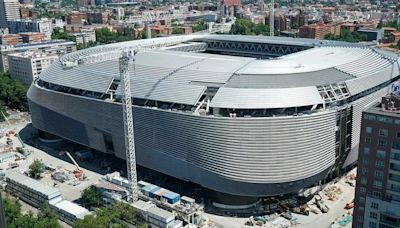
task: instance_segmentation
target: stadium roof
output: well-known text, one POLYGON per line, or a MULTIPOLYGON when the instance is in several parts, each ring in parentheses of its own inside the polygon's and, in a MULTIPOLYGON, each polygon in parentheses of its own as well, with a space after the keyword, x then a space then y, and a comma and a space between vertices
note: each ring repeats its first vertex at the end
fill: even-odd
POLYGON ((249 108, 272 108, 287 105, 299 106, 310 105, 323 102, 322 98, 318 93, 318 87, 340 84, 347 87, 351 96, 378 85, 400 74, 398 56, 363 46, 349 43, 277 37, 218 35, 194 35, 188 36, 159 38, 126 42, 87 49, 64 56, 39 76, 41 80, 51 83, 68 87, 102 93, 106 93, 113 79, 119 77, 118 61, 117 57, 94 63, 79 64, 71 68, 62 68, 62 62, 69 61, 79 61, 83 58, 114 52, 137 46, 145 47, 151 45, 156 46, 165 43, 177 45, 181 43, 199 41, 204 42, 211 41, 257 43, 276 45, 294 45, 307 47, 309 49, 291 54, 269 59, 259 59, 247 57, 165 50, 158 48, 140 52, 135 57, 135 67, 132 62, 130 67, 132 95, 136 98, 192 105, 196 104, 208 87, 215 87, 220 88, 211 103, 214 107, 249 108))

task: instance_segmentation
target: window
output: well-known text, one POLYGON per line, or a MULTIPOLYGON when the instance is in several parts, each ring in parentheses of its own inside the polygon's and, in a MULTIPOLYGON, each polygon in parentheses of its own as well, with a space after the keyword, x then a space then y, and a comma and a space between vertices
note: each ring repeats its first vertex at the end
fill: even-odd
POLYGON ((383 161, 377 160, 375 166, 376 164, 376 168, 378 168, 383 169, 385 166, 385 162, 383 161))
POLYGON ((366 127, 366 132, 367 134, 371 134, 372 132, 372 127, 366 127))
POLYGON ((396 137, 399 138, 400 138, 400 132, 397 132, 396 137))
POLYGON ((365 197, 359 197, 359 202, 363 204, 365 203, 365 197))
POLYGON ((376 120, 376 116, 367 114, 365 114, 364 119, 369 120, 374 120, 372 121, 376 120))
POLYGON ((373 197, 377 198, 381 198, 381 192, 375 191, 373 191, 372 194, 373 197))
POLYGON ((366 168, 362 168, 361 171, 362 174, 365 175, 368 173, 368 169, 366 168))
POLYGON ((393 119, 386 117, 380 116, 379 115, 377 119, 379 122, 388 123, 392 123, 393 121, 393 119))
POLYGON ((370 212, 370 213, 369 217, 373 219, 377 219, 377 215, 378 216, 376 212, 370 212))
POLYGON ((367 158, 363 158, 362 161, 363 164, 368 165, 369 161, 369 159, 367 158))
POLYGON ((370 221, 369 224, 368 228, 369 227, 372 228, 376 228, 376 224, 377 226, 376 222, 374 222, 370 221))
POLYGON ((367 144, 367 145, 371 143, 371 138, 369 137, 365 137, 365 144, 367 144))
POLYGON ((400 150, 400 140, 396 140, 394 141, 393 142, 392 148, 394 149, 396 149, 400 150))
POLYGON ((386 156, 386 152, 381 150, 378 150, 376 154, 376 157, 379 158, 384 159, 386 156))
POLYGON ((376 179, 373 183, 373 186, 377 188, 382 188, 382 181, 378 181, 376 179))
POLYGON ((367 179, 364 177, 363 176, 360 180, 360 181, 362 185, 366 185, 367 183, 367 179))
MULTIPOLYGON (((366 188, 364 187, 360 187, 360 191, 361 193, 365 193, 366 192, 366 188)), ((361 199, 360 200, 361 202, 361 199)))
POLYGON ((381 171, 375 171, 375 178, 382 179, 384 175, 385 174, 381 171))
POLYGON ((364 155, 369 155, 370 149, 371 148, 365 147, 363 151, 364 153, 364 155))
POLYGON ((379 136, 383 137, 387 137, 388 135, 388 130, 386 129, 379 129, 379 136))
POLYGON ((371 208, 375 209, 379 209, 379 204, 374 202, 371 202, 371 208))
POLYGON ((396 160, 400 160, 400 153, 397 153, 392 151, 391 155, 391 159, 396 160))
POLYGON ((384 139, 379 139, 378 142, 378 146, 381 147, 386 147, 387 145, 387 141, 384 139))

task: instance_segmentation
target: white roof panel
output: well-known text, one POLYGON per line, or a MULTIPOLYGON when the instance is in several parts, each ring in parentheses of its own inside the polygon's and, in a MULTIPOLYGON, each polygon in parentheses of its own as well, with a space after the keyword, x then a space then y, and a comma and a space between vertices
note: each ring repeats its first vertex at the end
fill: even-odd
POLYGON ((222 87, 218 91, 210 103, 210 107, 243 109, 255 109, 274 108, 295 107, 319 104, 324 103, 316 87, 298 87, 294 88, 272 89, 261 89, 239 88, 233 88, 222 87))

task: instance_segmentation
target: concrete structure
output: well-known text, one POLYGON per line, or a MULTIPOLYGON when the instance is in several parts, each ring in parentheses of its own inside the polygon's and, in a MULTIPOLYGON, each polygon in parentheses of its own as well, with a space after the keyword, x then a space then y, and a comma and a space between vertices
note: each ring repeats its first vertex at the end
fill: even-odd
POLYGON ((89 44, 90 43, 95 43, 96 41, 96 35, 94 30, 83 30, 79 33, 74 33, 73 36, 75 40, 76 44, 81 44, 85 46, 89 44))
POLYGON ((41 183, 33 179, 21 174, 13 172, 8 172, 6 175, 6 183, 7 181, 6 191, 18 197, 24 201, 36 207, 41 207, 45 204, 51 204, 62 200, 61 192, 57 189, 49 186, 44 185, 41 183))
POLYGON ((358 164, 358 170, 353 228, 373 227, 378 227, 395 228, 400 227, 400 96, 393 94, 382 97, 382 103, 374 106, 363 112, 363 118, 361 128, 361 134, 358 164))
POLYGON ((305 25, 299 28, 299 37, 304 38, 320 39, 320 40, 325 38, 326 35, 332 32, 332 28, 331 25, 327 24, 322 23, 324 22, 319 22, 319 23, 311 25, 305 25))
POLYGON ((8 26, 8 22, 12 20, 20 19, 19 7, 19 3, 18 0, 0 0, 0 28, 7 28, 8 26))
POLYGON ((75 224, 76 220, 81 219, 83 219, 86 215, 90 215, 91 214, 86 208, 79 206, 79 205, 66 200, 63 200, 58 202, 50 204, 51 206, 55 211, 59 219, 72 226, 75 224))
POLYGON ((222 205, 228 194, 235 195, 228 203, 235 203, 242 196, 251 197, 270 196, 298 192, 343 171, 356 163, 362 110, 376 101, 387 92, 387 86, 400 78, 398 56, 360 45, 341 42, 289 38, 222 35, 189 35, 130 41, 87 49, 64 56, 39 76, 28 92, 28 97, 33 125, 41 130, 121 158, 125 156, 117 57, 124 48, 151 47, 156 49, 140 52, 136 56, 136 66, 131 65, 135 140, 138 164, 181 179, 194 182, 221 194, 214 195, 222 205), (104 60, 93 64, 93 59, 100 59, 104 60))
POLYGON ((83 22, 87 20, 87 16, 86 13, 75 11, 72 12, 66 16, 66 20, 67 24, 83 24, 83 22))
POLYGON ((3 34, 5 35, 0 35, 0 45, 15 45, 21 43, 22 43, 22 37, 20 35, 16 34, 3 34))
POLYGON ((136 208, 150 226, 156 228, 178 228, 183 227, 183 222, 178 220, 175 220, 175 217, 173 213, 157 207, 153 204, 151 202, 147 202, 140 200, 138 200, 131 205, 135 208, 136 208))
POLYGON ((9 70, 11 78, 19 81, 26 85, 30 85, 40 74, 40 73, 46 69, 57 59, 58 59, 58 55, 54 54, 48 54, 40 52, 23 52, 21 53, 16 53, 8 55, 9 70))
POLYGON ((383 39, 384 35, 384 33, 383 29, 373 29, 365 28, 361 28, 356 31, 359 33, 365 35, 366 39, 366 41, 374 41, 379 42, 383 39))
POLYGON ((9 27, 10 33, 19 34, 17 33, 26 32, 38 32, 43 33, 45 34, 47 39, 51 41, 51 35, 53 30, 52 25, 52 21, 46 18, 43 18, 39 20, 31 20, 27 19, 19 20, 15 20, 9 21, 9 27))
POLYGON ((40 42, 46 40, 46 34, 38 32, 28 32, 24 33, 19 33, 18 36, 19 34, 22 38, 22 42, 25 43, 33 43, 40 42))
POLYGON ((0 46, 0 72, 4 72, 9 69, 8 62, 8 55, 13 53, 31 51, 37 51, 49 54, 56 54, 59 56, 76 51, 76 46, 74 42, 61 40, 51 40, 53 41, 48 41, 36 43, 28 44, 9 45, 5 46, 0 46))

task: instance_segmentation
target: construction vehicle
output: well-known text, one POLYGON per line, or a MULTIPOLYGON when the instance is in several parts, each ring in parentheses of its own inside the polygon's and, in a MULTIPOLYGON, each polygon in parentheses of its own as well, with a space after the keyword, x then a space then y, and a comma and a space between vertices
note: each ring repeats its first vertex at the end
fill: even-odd
POLYGON ((76 179, 81 180, 83 180, 84 176, 84 172, 83 171, 72 156, 68 151, 60 151, 59 155, 61 156, 65 154, 67 154, 67 155, 74 164, 76 167, 75 171, 74 169, 73 172, 73 173, 76 179))
POLYGON ((354 206, 354 197, 352 200, 347 203, 346 204, 345 209, 352 209, 354 206))

